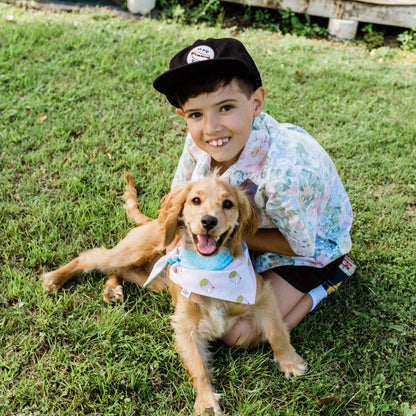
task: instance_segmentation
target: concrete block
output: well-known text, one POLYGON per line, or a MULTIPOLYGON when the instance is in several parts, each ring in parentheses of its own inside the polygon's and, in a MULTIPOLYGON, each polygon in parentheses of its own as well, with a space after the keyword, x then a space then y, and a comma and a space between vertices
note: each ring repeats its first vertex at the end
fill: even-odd
POLYGON ((328 27, 329 33, 332 38, 336 40, 351 40, 355 38, 357 31, 358 25, 358 21, 330 18, 328 27))
POLYGON ((143 15, 149 13, 155 6, 155 4, 156 0, 127 0, 127 7, 130 12, 134 14, 141 14, 143 15))

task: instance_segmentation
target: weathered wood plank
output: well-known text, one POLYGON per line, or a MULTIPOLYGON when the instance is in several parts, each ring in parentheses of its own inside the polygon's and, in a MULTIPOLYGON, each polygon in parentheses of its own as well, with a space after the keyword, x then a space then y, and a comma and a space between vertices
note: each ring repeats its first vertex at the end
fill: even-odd
POLYGON ((367 3, 379 5, 400 6, 416 6, 416 1, 414 0, 355 0, 356 2, 363 3, 367 3))
POLYGON ((291 10, 298 13, 308 14, 312 16, 352 20, 363 22, 410 28, 416 28, 416 0, 367 0, 363 1, 333 0, 226 0, 230 2, 260 7, 287 10, 291 10))

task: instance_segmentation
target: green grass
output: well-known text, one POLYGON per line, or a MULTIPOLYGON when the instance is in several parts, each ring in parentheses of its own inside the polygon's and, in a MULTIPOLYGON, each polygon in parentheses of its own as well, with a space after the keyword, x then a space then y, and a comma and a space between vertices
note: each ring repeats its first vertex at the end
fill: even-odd
MULTIPOLYGON (((103 276, 98 273, 69 282, 53 297, 41 289, 40 275, 70 260, 82 250, 101 245, 112 246, 132 227, 123 210, 124 168, 133 172, 143 212, 155 217, 160 199, 169 189, 186 128, 170 106, 152 88, 151 83, 166 67, 170 56, 198 37, 229 36, 233 32, 218 28, 182 26, 155 20, 130 21, 113 17, 107 12, 56 13, 22 8, 0 3, 0 239, 0 415, 191 415, 195 394, 174 350, 169 319, 172 309, 168 293, 156 294, 126 284, 124 303, 111 308, 101 300, 103 276)), ((216 388, 223 396, 222 407, 229 415, 375 415, 414 415, 416 402, 415 322, 416 312, 416 53, 381 48, 373 55, 359 45, 333 43, 246 29, 239 36, 257 60, 268 93, 266 110, 281 122, 292 122, 305 128, 321 142, 334 159, 352 202, 355 214, 352 257, 358 265, 357 274, 292 332, 293 344, 310 365, 306 376, 287 382, 272 363, 269 346, 247 351, 214 344, 216 388), (318 404, 318 398, 343 397, 340 403, 318 404)))

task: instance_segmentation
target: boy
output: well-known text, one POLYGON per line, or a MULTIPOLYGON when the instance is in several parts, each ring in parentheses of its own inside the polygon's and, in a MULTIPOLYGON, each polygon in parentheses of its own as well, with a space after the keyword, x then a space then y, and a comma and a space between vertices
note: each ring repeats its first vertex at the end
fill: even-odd
MULTIPOLYGON (((154 87, 166 96, 177 112, 186 121, 189 131, 171 188, 190 180, 200 179, 216 168, 230 184, 242 187, 251 196, 260 216, 259 230, 254 237, 246 240, 256 271, 262 274, 265 280, 270 280, 277 296, 282 315, 288 327, 293 328, 324 298, 352 273, 345 274, 339 267, 353 271, 354 266, 344 257, 351 249, 350 229, 352 222, 352 211, 348 197, 330 158, 320 145, 302 129, 288 124, 280 124, 263 112, 265 92, 259 72, 253 60, 241 42, 234 38, 199 40, 173 57, 170 63, 170 69, 154 81, 154 87)), ((229 345, 257 344, 260 338, 249 321, 239 321, 223 339, 229 345)))

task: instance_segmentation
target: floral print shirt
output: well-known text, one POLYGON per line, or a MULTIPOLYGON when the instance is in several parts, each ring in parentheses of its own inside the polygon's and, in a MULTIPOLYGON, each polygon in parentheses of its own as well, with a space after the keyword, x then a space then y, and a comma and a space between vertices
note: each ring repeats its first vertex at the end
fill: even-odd
MULTIPOLYGON (((242 187, 252 198, 260 215, 259 228, 278 228, 298 256, 284 256, 271 253, 251 253, 254 266, 258 273, 283 265, 297 265, 323 267, 351 250, 350 230, 352 223, 352 211, 350 202, 333 163, 329 156, 316 140, 302 129, 290 124, 280 124, 267 114, 263 113, 254 120, 251 134, 238 160, 221 176, 231 184, 242 187)), ((189 133, 172 184, 172 188, 191 180, 203 179, 210 171, 211 157, 196 146, 189 133)))

